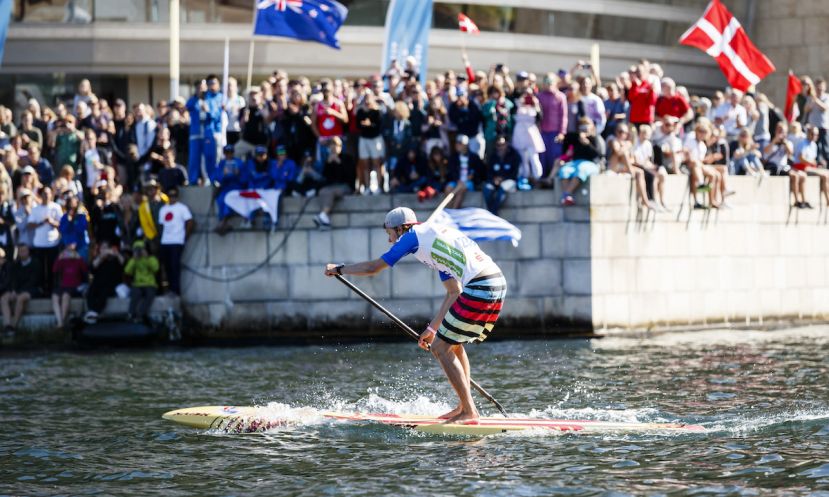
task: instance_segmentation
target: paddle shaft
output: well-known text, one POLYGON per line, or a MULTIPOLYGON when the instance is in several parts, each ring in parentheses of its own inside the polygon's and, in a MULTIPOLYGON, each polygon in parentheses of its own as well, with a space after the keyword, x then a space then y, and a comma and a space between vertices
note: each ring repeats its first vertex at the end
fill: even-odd
MULTIPOLYGON (((337 279, 356 293, 388 317, 400 328, 412 338, 419 341, 420 335, 405 323, 375 300, 355 285, 340 275, 334 275, 337 279)), ((504 417, 508 417, 506 412, 502 405, 474 380, 470 378, 470 383, 482 396, 495 405, 504 417)))

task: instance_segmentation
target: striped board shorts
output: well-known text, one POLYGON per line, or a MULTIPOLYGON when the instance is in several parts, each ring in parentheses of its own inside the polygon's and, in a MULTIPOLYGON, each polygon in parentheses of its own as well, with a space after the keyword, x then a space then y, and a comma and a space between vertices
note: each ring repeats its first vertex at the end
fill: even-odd
POLYGON ((473 279, 464 287, 463 291, 447 313, 437 332, 437 336, 443 340, 453 345, 465 343, 484 341, 493 328, 499 316, 507 288, 507 282, 501 272, 473 279))

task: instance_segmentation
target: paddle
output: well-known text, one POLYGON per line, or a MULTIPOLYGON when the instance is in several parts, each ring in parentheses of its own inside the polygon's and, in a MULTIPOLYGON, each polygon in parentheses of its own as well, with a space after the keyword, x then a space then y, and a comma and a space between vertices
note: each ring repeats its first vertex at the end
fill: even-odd
MULTIPOLYGON (((352 283, 344 278, 340 275, 335 275, 336 278, 388 317, 400 328, 415 340, 419 340, 419 334, 396 316, 352 283)), ((495 399, 484 389, 476 382, 470 378, 470 383, 481 395, 494 404, 504 417, 508 417, 506 412, 502 405, 495 399)))

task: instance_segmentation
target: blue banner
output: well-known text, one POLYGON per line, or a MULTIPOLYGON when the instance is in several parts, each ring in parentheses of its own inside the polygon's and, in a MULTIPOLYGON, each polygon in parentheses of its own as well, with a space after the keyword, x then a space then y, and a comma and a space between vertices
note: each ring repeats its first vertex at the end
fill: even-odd
POLYGON ((429 34, 432 22, 433 0, 392 0, 388 8, 385 25, 385 38, 381 71, 384 75, 396 63, 400 69, 406 69, 406 57, 413 56, 416 60, 421 83, 425 85, 428 63, 428 56, 429 34))
POLYGON ((317 42, 339 49, 340 47, 337 37, 337 31, 346 19, 348 11, 346 7, 334 0, 258 0, 256 4, 256 20, 254 28, 254 35, 278 36, 317 42))
POLYGON ((11 12, 12 0, 0 0, 0 65, 1 67, 4 53, 4 49, 6 38, 11 16, 11 12))

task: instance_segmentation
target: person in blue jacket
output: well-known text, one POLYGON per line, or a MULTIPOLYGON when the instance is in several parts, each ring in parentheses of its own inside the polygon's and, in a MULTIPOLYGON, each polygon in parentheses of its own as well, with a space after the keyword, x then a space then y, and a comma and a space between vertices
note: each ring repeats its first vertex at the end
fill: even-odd
POLYGON ((190 116, 190 141, 188 167, 188 176, 191 180, 191 184, 203 184, 204 176, 215 169, 217 158, 217 148, 221 140, 222 123, 221 118, 223 108, 222 95, 218 78, 213 74, 198 84, 196 93, 188 100, 186 106, 190 116))
POLYGON ((257 146, 254 150, 254 156, 246 162, 243 179, 244 187, 248 189, 271 189, 276 188, 276 180, 275 175, 276 165, 276 161, 269 159, 267 148, 263 146, 257 146))
POLYGON ((299 172, 297 164, 287 156, 286 148, 282 145, 276 146, 276 155, 277 157, 274 170, 275 188, 283 191, 283 195, 290 194, 296 182, 299 172))
POLYGON ((215 229, 218 234, 224 235, 231 229, 230 218, 233 211, 229 208, 225 202, 225 198, 229 192, 236 190, 240 190, 244 188, 245 163, 241 159, 234 157, 234 145, 226 145, 223 149, 224 157, 219 163, 218 172, 213 180, 216 187, 216 201, 218 216, 220 223, 215 229))

